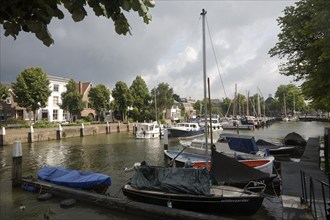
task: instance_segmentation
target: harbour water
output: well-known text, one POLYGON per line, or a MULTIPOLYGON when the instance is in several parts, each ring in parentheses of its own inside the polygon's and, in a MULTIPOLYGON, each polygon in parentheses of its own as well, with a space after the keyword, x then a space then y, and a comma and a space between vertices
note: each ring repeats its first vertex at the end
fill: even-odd
MULTIPOLYGON (((122 197, 121 188, 129 179, 133 174, 130 172, 124 172, 125 168, 131 167, 137 162, 147 161, 150 164, 163 166, 168 162, 164 159, 163 148, 164 144, 163 140, 158 139, 142 140, 135 140, 132 133, 120 132, 122 133, 114 133, 64 139, 56 141, 36 142, 31 144, 25 143, 22 144, 23 159, 23 176, 32 176, 36 177, 37 171, 44 166, 61 166, 73 169, 85 170, 107 174, 112 177, 112 184, 107 193, 115 197, 122 197)), ((12 188, 11 184, 12 152, 12 146, 0 147, 0 219, 3 220, 25 220, 44 219, 44 214, 48 213, 50 219, 91 219, 95 220, 102 219, 114 220, 119 219, 145 219, 123 213, 110 210, 79 202, 72 208, 63 209, 58 205, 62 198, 53 198, 50 200, 42 202, 36 201, 37 194, 25 191, 18 188, 12 188), (24 210, 20 209, 21 204, 25 206, 24 210), (49 214, 50 208, 55 214, 49 214)), ((247 134, 255 136, 256 139, 264 139, 274 142, 278 142, 284 138, 286 134, 294 131, 302 135, 306 140, 310 137, 323 137, 325 127, 330 127, 330 123, 318 122, 276 122, 269 127, 247 131, 240 131, 240 134, 247 134)), ((281 202, 280 197, 273 194, 266 197, 260 210, 252 216, 241 216, 237 215, 219 216, 219 219, 282 219, 281 202)), ((169 139, 169 148, 180 148, 178 140, 174 139, 169 139)), ((227 131, 231 133, 236 133, 236 131, 227 131)))

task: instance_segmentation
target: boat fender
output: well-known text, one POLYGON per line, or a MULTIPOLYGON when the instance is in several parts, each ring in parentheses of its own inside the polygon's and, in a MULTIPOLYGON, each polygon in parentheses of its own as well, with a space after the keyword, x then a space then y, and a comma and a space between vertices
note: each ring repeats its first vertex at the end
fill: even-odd
POLYGON ((36 192, 37 190, 37 188, 33 186, 27 185, 22 185, 21 188, 26 191, 32 192, 36 192))
POLYGON ((72 207, 76 204, 76 200, 74 199, 67 199, 60 202, 60 207, 63 208, 68 208, 72 207))
POLYGON ((39 201, 45 201, 50 199, 54 196, 53 195, 52 193, 43 193, 41 194, 37 197, 38 202, 39 201))

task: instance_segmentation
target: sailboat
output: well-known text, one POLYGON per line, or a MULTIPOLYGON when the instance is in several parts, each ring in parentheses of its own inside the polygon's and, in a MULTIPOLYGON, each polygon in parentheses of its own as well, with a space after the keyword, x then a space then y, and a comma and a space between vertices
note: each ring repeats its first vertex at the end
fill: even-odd
MULTIPOLYGON (((149 166, 146 162, 142 162, 140 166, 135 167, 136 172, 128 183, 122 188, 124 195, 133 200, 165 206, 172 208, 183 209, 198 212, 220 213, 251 214, 255 213, 260 207, 263 201, 264 197, 262 193, 265 189, 265 185, 260 184, 256 185, 252 183, 244 188, 239 188, 226 185, 218 185, 210 184, 212 181, 210 170, 204 169, 165 167, 149 166)), ((206 11, 203 9, 201 14, 203 19, 203 54, 204 86, 204 97, 206 97, 206 77, 205 54, 205 19, 206 11)), ((208 142, 207 129, 205 129, 205 141, 208 142)), ((206 146, 205 156, 209 153, 206 146)), ((208 112, 205 104, 205 113, 208 112)), ((206 122, 207 124, 207 115, 205 114, 206 122)), ((206 159, 206 168, 208 163, 206 159)))

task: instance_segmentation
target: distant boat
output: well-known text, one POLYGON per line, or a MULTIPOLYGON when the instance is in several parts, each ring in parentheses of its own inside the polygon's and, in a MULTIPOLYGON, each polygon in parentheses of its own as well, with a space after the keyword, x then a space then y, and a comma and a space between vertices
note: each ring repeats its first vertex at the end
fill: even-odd
POLYGON ((59 185, 78 189, 87 190, 91 190, 100 193, 105 193, 108 188, 111 184, 111 179, 109 176, 99 173, 90 172, 84 171, 73 170, 61 167, 44 167, 38 171, 38 179, 50 182, 59 185))
POLYGON ((167 129, 168 131, 168 136, 171 137, 177 137, 175 138, 184 137, 192 137, 202 135, 204 134, 204 128, 200 127, 198 123, 192 122, 182 122, 175 124, 167 129))
POLYGON ((136 128, 135 137, 137 139, 145 139, 158 138, 160 134, 160 128, 159 124, 156 123, 158 122, 153 122, 155 123, 143 123, 137 124, 136 128))
MULTIPOLYGON (((217 117, 212 117, 210 121, 210 119, 207 119, 207 123, 209 128, 211 124, 212 122, 212 131, 219 131, 223 130, 222 125, 219 118, 217 117)), ((205 118, 201 118, 199 123, 200 127, 205 127, 205 118)))

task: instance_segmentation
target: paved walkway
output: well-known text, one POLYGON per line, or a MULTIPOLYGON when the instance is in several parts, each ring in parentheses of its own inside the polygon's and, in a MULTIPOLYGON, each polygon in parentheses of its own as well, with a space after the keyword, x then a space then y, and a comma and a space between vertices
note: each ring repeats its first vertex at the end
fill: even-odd
MULTIPOLYGON (((323 197, 321 185, 319 181, 321 181, 328 184, 328 178, 323 171, 321 171, 319 166, 320 162, 319 149, 320 147, 319 142, 319 138, 310 138, 307 142, 306 148, 300 162, 281 162, 282 191, 283 219, 313 219, 313 217, 309 207, 310 201, 310 177, 312 177, 313 181, 315 196, 315 209, 311 210, 316 212, 314 212, 314 216, 317 216, 317 219, 326 219, 326 214, 324 210, 323 197), (301 199, 303 195, 301 175, 302 170, 305 174, 305 179, 308 202, 302 204, 301 199)), ((329 199, 329 192, 326 193, 329 199)))

